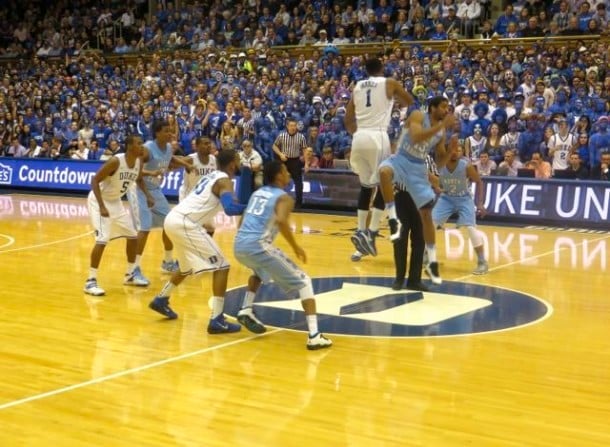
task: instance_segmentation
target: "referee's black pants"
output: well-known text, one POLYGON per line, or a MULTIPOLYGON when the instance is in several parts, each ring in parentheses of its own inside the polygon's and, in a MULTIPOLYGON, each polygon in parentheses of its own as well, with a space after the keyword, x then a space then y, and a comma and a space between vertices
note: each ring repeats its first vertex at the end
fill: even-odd
POLYGON ((395 193, 395 203, 397 216, 402 224, 402 229, 400 238, 393 243, 393 249, 395 265, 395 277, 396 281, 404 281, 406 272, 407 256, 409 241, 411 241, 411 252, 409 266, 409 272, 407 284, 412 285, 420 283, 421 279, 425 246, 422 223, 419 211, 409 193, 405 191, 397 190, 395 193))
POLYGON ((302 170, 303 168, 302 163, 299 157, 289 158, 284 162, 290 174, 295 186, 295 206, 299 208, 302 206, 303 194, 303 183, 302 170))

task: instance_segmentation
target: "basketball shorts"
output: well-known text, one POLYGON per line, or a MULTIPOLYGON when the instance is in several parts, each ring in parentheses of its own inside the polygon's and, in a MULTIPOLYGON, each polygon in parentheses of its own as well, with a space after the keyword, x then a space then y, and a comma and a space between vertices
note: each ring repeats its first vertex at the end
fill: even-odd
POLYGON ((170 212, 166 218, 164 224, 164 228, 166 233, 174 245, 174 252, 179 264, 181 272, 190 272, 194 274, 207 271, 211 271, 229 268, 229 263, 212 237, 208 235, 207 231, 202 225, 195 223, 181 214, 176 212, 170 212))
POLYGON ((402 154, 398 153, 393 155, 381 163, 381 166, 390 166, 393 170, 394 183, 401 189, 406 191, 410 194, 418 209, 435 200, 436 196, 428 178, 428 171, 425 162, 414 161, 402 154))
POLYGON ((138 187, 133 187, 129 189, 127 194, 135 225, 138 230, 145 231, 149 231, 153 228, 163 227, 163 223, 170 210, 169 204, 161 189, 149 189, 149 193, 153 196, 154 204, 152 208, 148 207, 145 194, 138 187))
POLYGON ((476 223, 476 217, 475 206, 471 196, 449 196, 443 193, 439 198, 432 211, 432 216, 435 227, 442 225, 456 212, 458 215, 457 226, 474 226, 476 223))
POLYGON ((261 279, 263 283, 267 283, 272 280, 280 286, 285 293, 295 292, 300 290, 309 284, 307 274, 298 267, 283 251, 278 248, 268 245, 262 250, 249 250, 245 247, 235 249, 235 258, 242 264, 249 268, 261 279))
POLYGON ((138 235, 134 225, 121 200, 104 200, 104 203, 109 213, 109 217, 102 217, 100 213, 98 201, 92 191, 88 194, 87 205, 92 225, 95 231, 95 239, 97 244, 106 244, 111 240, 119 237, 134 238, 138 235))
POLYGON ((378 168, 381 162, 391 155, 391 148, 389 138, 387 131, 362 129, 356 132, 353 136, 350 158, 350 164, 351 168, 359 177, 360 182, 362 186, 373 187, 379 184, 379 177, 378 168))

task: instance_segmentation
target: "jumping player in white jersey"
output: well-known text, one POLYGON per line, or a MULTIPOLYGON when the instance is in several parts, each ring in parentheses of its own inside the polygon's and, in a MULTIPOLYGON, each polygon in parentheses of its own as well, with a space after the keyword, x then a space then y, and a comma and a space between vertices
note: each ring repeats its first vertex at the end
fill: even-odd
POLYGON ((457 227, 466 226, 469 237, 477 256, 477 266, 472 273, 479 275, 488 273, 488 264, 485 258, 483 240, 476 226, 475 202, 476 210, 480 216, 484 216, 486 212, 484 205, 484 190, 483 183, 477 169, 464 158, 461 149, 457 148, 452 150, 450 157, 446 164, 439 172, 440 187, 442 192, 432 211, 432 217, 435 227, 443 226, 453 214, 458 213, 457 227), (474 204, 469 185, 472 181, 476 186, 476 198, 474 204))
POLYGON ((83 292, 95 296, 105 295, 105 290, 97 285, 97 274, 99 266, 106 245, 112 238, 127 237, 126 248, 128 266, 124 281, 125 285, 147 286, 148 282, 134 272, 136 268, 135 264, 137 241, 137 232, 132 220, 124 208, 121 198, 127 191, 133 182, 137 182, 146 198, 151 198, 142 179, 141 173, 143 148, 141 137, 134 135, 129 135, 126 140, 126 153, 116 155, 106 161, 92 179, 92 189, 88 196, 87 202, 90 218, 95 231, 95 244, 91 252, 89 275, 83 292))
POLYGON ((185 161, 192 165, 192 169, 189 173, 185 170, 182 184, 179 190, 179 201, 182 202, 197 184, 200 178, 208 174, 217 169, 216 157, 211 154, 212 146, 211 140, 207 137, 197 137, 195 140, 195 146, 196 152, 192 153, 185 157, 185 161))
POLYGON ((170 292, 176 287, 189 275, 213 271, 213 287, 212 314, 207 330, 210 334, 238 332, 242 326, 225 321, 223 312, 225 295, 230 264, 205 228, 222 208, 227 215, 240 215, 246 207, 235 202, 232 179, 240 164, 238 153, 233 150, 222 150, 217 157, 218 169, 201 178, 197 185, 186 198, 170 211, 165 220, 164 229, 174 244, 180 270, 174 273, 158 295, 148 304, 151 309, 171 319, 179 318, 169 305, 170 292))
MULTIPOLYGON (((381 189, 388 213, 392 241, 399 240, 401 232, 401 223, 397 218, 394 200, 394 184, 410 194, 419 210, 422 221, 424 237, 428 259, 428 264, 424 268, 434 284, 439 284, 443 283, 438 271, 438 263, 436 257, 435 232, 431 211, 436 197, 435 193, 430 183, 426 161, 429 151, 434 148, 437 167, 441 168, 445 165, 449 157, 449 152, 445 148, 446 131, 454 128, 456 117, 448 111, 448 100, 442 96, 431 98, 428 104, 428 113, 423 113, 418 110, 412 112, 407 119, 398 144, 398 152, 383 162, 379 169, 381 189)), ((457 135, 453 135, 450 140, 451 149, 457 147, 458 142, 457 135)))
POLYGON ((278 231, 290 245, 299 260, 306 262, 306 254, 295 240, 290 227, 289 218, 295 202, 284 190, 290 182, 290 175, 286 166, 278 160, 267 163, 264 167, 264 186, 252 193, 234 242, 234 253, 237 260, 252 270, 242 307, 238 314, 238 321, 245 325, 247 329, 255 333, 263 333, 267 329, 256 317, 252 308, 256 293, 262 282, 273 281, 286 292, 298 294, 305 314, 309 334, 307 342, 307 349, 314 350, 331 347, 332 342, 319 332, 314 293, 310 277, 304 272, 278 248, 272 245, 278 231))
MULTIPOLYGON (((374 190, 379 183, 378 165, 392 153, 387 130, 390 122, 393 105, 396 99, 404 108, 414 103, 413 97, 405 91, 402 85, 396 80, 384 77, 384 68, 382 62, 376 58, 366 60, 365 66, 369 79, 358 81, 354 89, 353 96, 347 106, 345 118, 345 124, 347 131, 353 134, 350 159, 351 168, 358 175, 361 186, 358 201, 358 222, 357 229, 351 239, 357 251, 363 254, 378 255, 375 242, 384 208, 384 203, 381 194, 375 195, 369 227, 367 229, 367 219, 374 190)), ((351 256, 355 260, 360 258, 351 256)))

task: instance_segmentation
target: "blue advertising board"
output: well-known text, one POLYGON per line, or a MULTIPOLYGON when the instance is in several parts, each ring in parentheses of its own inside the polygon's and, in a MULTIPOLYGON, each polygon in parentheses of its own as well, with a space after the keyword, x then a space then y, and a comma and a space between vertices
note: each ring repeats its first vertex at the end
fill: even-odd
MULTIPOLYGON (((55 160, 28 158, 19 159, 11 158, 0 158, 0 187, 8 187, 30 189, 43 191, 88 192, 91 186, 91 180, 103 163, 99 161, 55 160)), ((170 198, 177 198, 179 188, 183 179, 183 169, 167 172, 162 183, 163 192, 170 198)), ((239 178, 236 178, 236 191, 239 191, 239 178)))
MULTIPOLYGON (((484 182, 486 190, 485 206, 491 219, 504 220, 508 222, 607 229, 610 210, 610 182, 567 180, 543 180, 509 177, 485 177, 484 182)), ((41 191, 52 191, 89 192, 92 177, 102 164, 89 161, 0 158, 0 187, 29 189, 41 191)), ((304 175, 304 205, 312 207, 355 209, 359 188, 358 178, 353 172, 342 170, 312 170, 304 175)), ((167 172, 162 185, 163 191, 169 198, 176 198, 183 178, 183 170, 167 172)), ((240 188, 240 177, 236 177, 236 190, 241 202, 246 201, 250 190, 240 188)), ((245 173, 243 180, 252 178, 245 173)))

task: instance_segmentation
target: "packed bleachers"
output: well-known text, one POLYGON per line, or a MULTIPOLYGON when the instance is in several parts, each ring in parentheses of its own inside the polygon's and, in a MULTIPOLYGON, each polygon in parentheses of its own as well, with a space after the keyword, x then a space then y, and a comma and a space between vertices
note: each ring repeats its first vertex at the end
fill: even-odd
MULTIPOLYGON (((218 147, 241 147, 242 140, 249 139, 265 160, 272 157, 271 144, 289 116, 295 118, 318 158, 330 148, 334 158, 348 158, 351 139, 343 127, 343 115, 354 83, 365 76, 362 62, 366 54, 384 52, 386 75, 400 79, 416 99, 415 107, 425 109, 427 97, 442 95, 448 98, 460 122, 459 131, 466 155, 477 163, 481 152, 486 152, 499 169, 508 150, 517 162, 533 167, 534 152, 553 165, 550 173, 570 168, 570 153, 578 153, 581 166, 597 173, 604 153, 610 150, 607 123, 610 75, 607 71, 609 47, 603 36, 608 28, 604 2, 517 2, 507 6, 496 20, 490 20, 490 4, 479 0, 410 2, 403 0, 360 1, 355 7, 332 1, 296 2, 236 2, 229 8, 221 2, 184 2, 180 10, 160 0, 157 12, 149 14, 146 1, 104 2, 20 2, 0 12, 3 63, 0 68, 0 151, 4 156, 91 159, 106 158, 120 149, 126 135, 134 131, 149 139, 152 120, 163 117, 175 123, 175 150, 189 153, 194 136, 209 135, 218 147)), ((396 139, 408 110, 394 110, 389 130, 396 139)), ((544 177, 542 168, 535 174, 544 177)))

